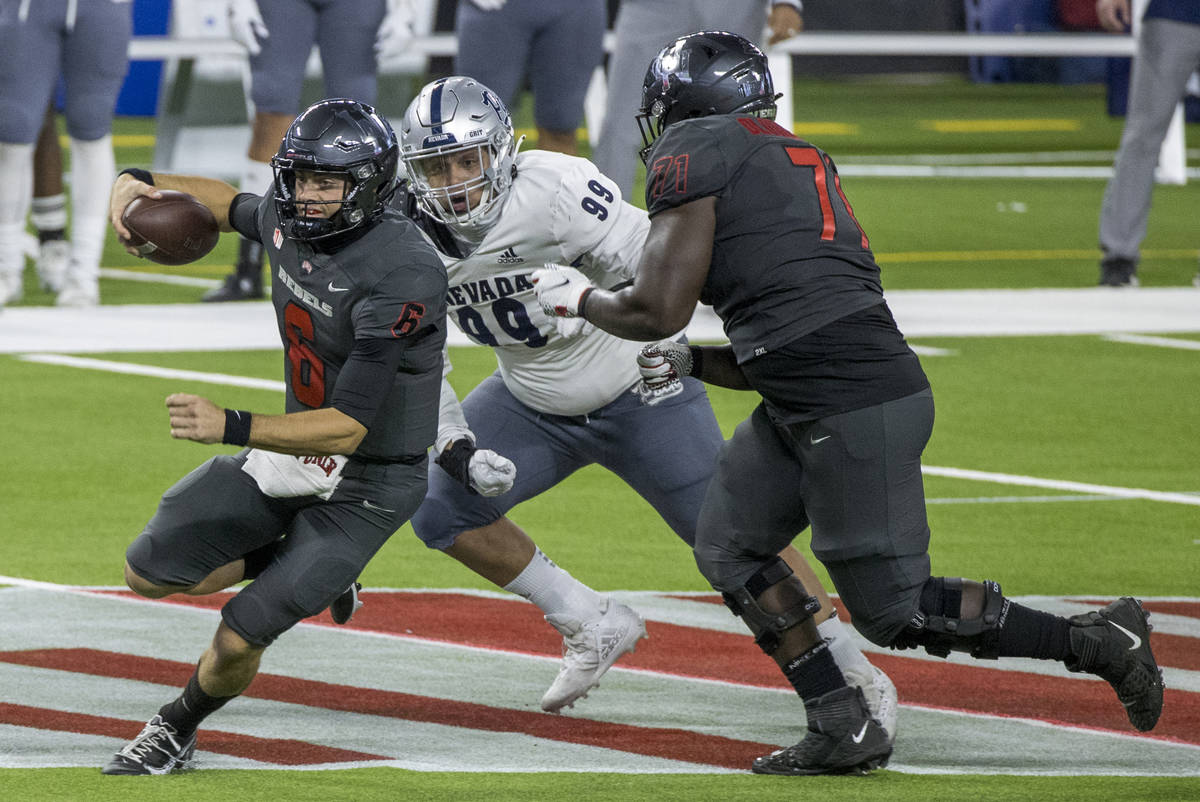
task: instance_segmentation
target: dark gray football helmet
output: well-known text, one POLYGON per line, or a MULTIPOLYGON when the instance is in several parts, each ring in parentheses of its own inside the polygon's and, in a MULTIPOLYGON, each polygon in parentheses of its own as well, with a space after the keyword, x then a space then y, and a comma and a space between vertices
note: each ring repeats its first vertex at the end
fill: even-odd
POLYGON ((645 146, 641 152, 644 161, 653 142, 667 126, 684 119, 722 114, 737 114, 774 119, 775 102, 779 95, 775 94, 766 55, 748 39, 737 34, 720 31, 702 31, 681 37, 665 47, 652 61, 644 78, 641 108, 637 120, 645 146))
POLYGON ((399 146, 390 124, 369 105, 354 100, 338 98, 319 101, 300 114, 288 129, 271 164, 274 171, 275 205, 285 236, 306 241, 325 241, 369 224, 382 214, 397 186, 399 146), (297 171, 334 174, 346 179, 346 189, 337 213, 328 218, 308 218, 298 207, 295 192, 297 171))

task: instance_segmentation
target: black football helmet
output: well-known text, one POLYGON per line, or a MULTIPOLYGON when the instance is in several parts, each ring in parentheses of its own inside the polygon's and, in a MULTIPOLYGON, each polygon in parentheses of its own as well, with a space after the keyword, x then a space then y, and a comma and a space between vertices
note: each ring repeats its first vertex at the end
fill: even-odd
POLYGON ((389 123, 369 105, 349 99, 338 98, 319 101, 301 113, 289 127, 271 164, 274 172, 274 200, 284 235, 298 240, 336 244, 337 237, 370 224, 382 214, 396 189, 399 154, 398 141, 389 123), (299 211, 295 193, 297 171, 332 173, 347 180, 339 211, 328 218, 309 218, 299 211))
POLYGON ((749 40, 737 34, 720 31, 702 31, 678 38, 662 50, 651 63, 644 79, 640 112, 636 117, 645 146, 640 153, 644 162, 653 142, 667 126, 684 119, 731 113, 774 119, 776 98, 766 55, 749 40))

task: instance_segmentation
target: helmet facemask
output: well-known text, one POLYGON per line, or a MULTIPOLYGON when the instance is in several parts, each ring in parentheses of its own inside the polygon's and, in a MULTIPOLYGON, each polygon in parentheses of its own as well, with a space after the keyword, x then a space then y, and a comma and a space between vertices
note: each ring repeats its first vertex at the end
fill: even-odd
POLYGON ((285 166, 286 160, 276 159, 273 167, 275 174, 276 197, 283 212, 282 218, 289 220, 289 237, 305 240, 317 239, 355 225, 350 219, 356 216, 361 223, 361 212, 342 215, 354 191, 352 179, 342 170, 313 170, 303 166, 297 167, 285 166), (306 199, 302 201, 296 187, 298 173, 306 183, 322 184, 323 180, 341 184, 341 191, 336 199, 315 200, 311 191, 304 194, 306 199), (337 206, 328 214, 310 215, 308 211, 317 206, 337 206))
POLYGON ((405 156, 405 166, 411 189, 426 212, 442 222, 461 225, 481 222, 490 217, 490 212, 504 196, 511 181, 511 175, 502 175, 492 166, 505 161, 490 142, 479 142, 463 146, 435 150, 415 156, 405 156))

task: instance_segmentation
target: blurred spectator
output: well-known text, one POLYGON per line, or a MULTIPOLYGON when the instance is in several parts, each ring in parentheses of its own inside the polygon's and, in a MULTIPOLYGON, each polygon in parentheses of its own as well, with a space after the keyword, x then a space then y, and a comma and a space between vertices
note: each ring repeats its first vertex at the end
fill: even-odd
MULTIPOLYGON (((274 181, 270 161, 276 153, 282 138, 300 109, 306 63, 315 44, 321 57, 325 97, 349 98, 374 106, 377 92, 377 60, 384 60, 404 49, 411 39, 415 11, 413 0, 228 0, 231 36, 248 49, 251 69, 251 98, 255 107, 251 139, 239 187, 243 191, 263 194, 274 181)), ((235 271, 227 277, 223 285, 205 294, 202 300, 213 302, 263 298, 263 245, 241 237, 235 271)))
POLYGON ((602 62, 606 15, 605 0, 574 0, 555 2, 544 0, 458 0, 456 24, 458 47, 454 73, 482 80, 512 109, 527 75, 534 99, 534 116, 538 134, 537 148, 577 155, 577 130, 583 118, 584 100, 592 74, 602 62))
POLYGON ((30 219, 38 237, 38 249, 36 267, 40 285, 45 290, 56 293, 61 290, 70 257, 70 244, 66 237, 67 214, 67 198, 64 191, 62 150, 58 139, 56 111, 52 102, 48 107, 36 145, 33 158, 33 192, 30 219))
MULTIPOLYGON (((1140 245, 1146 233, 1154 181, 1161 147, 1177 104, 1183 99, 1190 74, 1200 66, 1200 3, 1195 0, 1150 0, 1139 26, 1137 50, 1133 63, 1126 119, 1112 177, 1104 193, 1099 226, 1099 241, 1102 252, 1099 285, 1122 287, 1138 285, 1137 269, 1140 256, 1140 245)), ((1130 0, 1097 0, 1096 11, 1102 25, 1108 30, 1121 33, 1129 29, 1134 19, 1130 0)))
POLYGON ((116 100, 128 66, 128 46, 132 31, 132 4, 103 0, 76 0, 70 3, 6 3, 0 6, 0 144, 0 259, 0 305, 18 300, 23 296, 24 253, 21 246, 31 202, 34 147, 60 75, 66 82, 65 119, 70 140, 72 169, 70 253, 60 280, 57 303, 64 306, 92 306, 99 302, 99 266, 106 234, 108 197, 115 170, 111 131, 116 100))
MULTIPOLYGON (((637 162, 635 155, 642 146, 642 140, 634 120, 640 106, 642 82, 648 66, 665 43, 676 37, 703 30, 722 30, 738 34, 758 43, 769 23, 768 45, 799 33, 803 29, 800 0, 671 0, 621 0, 614 27, 615 44, 608 68, 606 109, 598 143, 592 159, 601 171, 617 183, 623 196, 630 198, 637 162)), ((790 128, 791 121, 780 121, 790 128)))

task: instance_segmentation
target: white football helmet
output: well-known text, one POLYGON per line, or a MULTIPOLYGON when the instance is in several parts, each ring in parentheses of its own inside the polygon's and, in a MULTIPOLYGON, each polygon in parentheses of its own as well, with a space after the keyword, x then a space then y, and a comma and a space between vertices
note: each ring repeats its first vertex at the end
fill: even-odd
POLYGON ((456 226, 487 227, 494 222, 515 175, 515 158, 522 140, 516 140, 509 114, 504 104, 494 92, 472 78, 453 76, 428 83, 406 109, 401 126, 401 156, 409 181, 409 191, 415 195, 423 210, 440 221, 456 226), (471 198, 480 188, 483 193, 477 198, 471 198))

